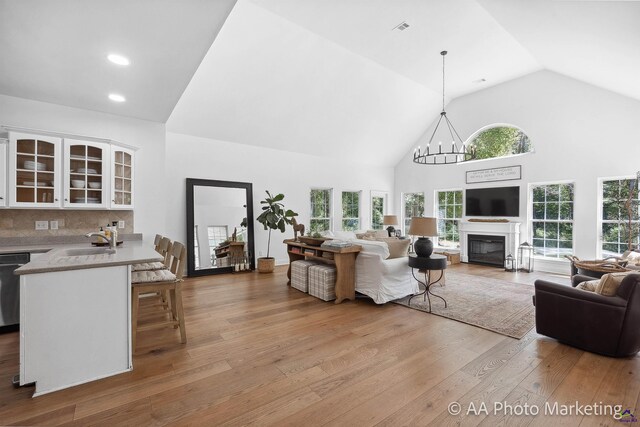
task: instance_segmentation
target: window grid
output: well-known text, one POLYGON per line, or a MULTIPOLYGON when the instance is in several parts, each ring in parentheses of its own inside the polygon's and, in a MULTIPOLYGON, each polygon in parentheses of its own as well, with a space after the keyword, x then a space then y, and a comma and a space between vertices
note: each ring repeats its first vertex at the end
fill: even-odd
POLYGON ((640 231, 639 210, 638 212, 639 200, 636 187, 637 183, 635 179, 615 179, 603 181, 602 190, 602 214, 600 227, 601 237, 601 248, 603 257, 614 256, 619 255, 629 249, 629 217, 627 209, 629 194, 632 194, 631 202, 632 216, 631 220, 632 234, 632 246, 637 247, 639 243, 638 235, 640 231))
POLYGON ((458 247, 460 238, 459 235, 458 221, 462 219, 463 203, 462 190, 454 190, 450 191, 436 191, 437 209, 436 207, 438 226, 438 245, 448 247, 458 247))
POLYGON ((384 205, 384 197, 373 196, 371 199, 372 211, 371 215, 372 221, 372 229, 377 230, 383 230, 384 205))
POLYGON ((220 244, 228 239, 228 231, 227 226, 207 226, 208 236, 208 240, 211 260, 214 267, 216 265, 215 248, 220 244))
POLYGON ((532 214, 531 231, 533 246, 535 255, 551 258, 559 258, 573 253, 573 229, 574 183, 565 184, 556 184, 536 185, 531 187, 531 210, 532 214))
POLYGON ((354 231, 360 229, 360 192, 342 192, 342 230, 347 231, 354 231))
POLYGON ((310 192, 310 207, 311 211, 310 220, 310 232, 313 233, 331 230, 331 197, 332 189, 312 189, 310 192))
POLYGON ((403 215, 404 235, 408 234, 412 217, 420 217, 424 215, 424 193, 403 193, 403 215))

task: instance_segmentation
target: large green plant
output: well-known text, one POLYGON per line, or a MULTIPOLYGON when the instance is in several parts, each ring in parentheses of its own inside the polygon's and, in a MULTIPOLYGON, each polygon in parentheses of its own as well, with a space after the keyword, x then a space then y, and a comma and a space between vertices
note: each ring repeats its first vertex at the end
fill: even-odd
POLYGON ((269 231, 267 251, 267 258, 269 258, 270 250, 271 230, 280 230, 281 232, 285 232, 286 223, 287 224, 291 225, 294 217, 298 215, 298 214, 289 209, 285 209, 284 205, 280 202, 286 197, 282 194, 278 194, 273 197, 270 192, 266 190, 267 196, 263 201, 259 202, 264 205, 262 208, 262 213, 258 216, 256 220, 263 225, 264 229, 269 231))

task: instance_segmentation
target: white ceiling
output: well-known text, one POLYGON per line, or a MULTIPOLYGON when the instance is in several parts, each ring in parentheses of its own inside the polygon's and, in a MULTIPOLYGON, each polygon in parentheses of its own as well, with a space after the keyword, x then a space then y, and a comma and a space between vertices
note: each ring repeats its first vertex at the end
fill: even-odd
POLYGON ((0 0, 0 93, 14 96, 161 122, 165 122, 234 5, 236 0, 192 0, 186 1, 164 0, 19 0, 0 0), (106 56, 111 53, 119 53, 128 57, 132 63, 127 67, 119 67, 107 61, 106 56), (118 104, 106 98, 112 92, 124 95, 128 101, 118 104))
POLYGON ((240 143, 331 157, 349 156, 364 162, 392 166, 420 138, 441 109, 441 50, 447 50, 447 100, 543 69, 548 69, 640 100, 640 84, 636 74, 640 67, 640 1, 510 0, 240 0, 199 0, 112 0, 26 0, 20 1, 0 0, 0 93, 164 122, 171 131, 240 143), (129 69, 119 69, 103 59, 112 50, 128 55, 133 60, 129 69), (129 100, 123 104, 113 104, 105 98, 110 91, 122 92, 129 100), (411 26, 405 31, 391 30, 403 20, 411 26))

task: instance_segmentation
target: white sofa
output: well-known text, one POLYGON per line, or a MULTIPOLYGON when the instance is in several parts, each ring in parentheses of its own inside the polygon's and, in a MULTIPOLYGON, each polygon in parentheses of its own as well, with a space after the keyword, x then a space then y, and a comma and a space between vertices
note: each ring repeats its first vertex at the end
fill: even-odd
POLYGON ((407 257, 388 259, 389 251, 387 243, 383 242, 357 239, 354 235, 343 232, 339 234, 337 233, 332 237, 343 240, 347 240, 354 244, 362 246, 362 250, 356 258, 356 277, 355 290, 360 293, 371 297, 376 304, 381 304, 420 292, 417 281, 412 277, 407 257))

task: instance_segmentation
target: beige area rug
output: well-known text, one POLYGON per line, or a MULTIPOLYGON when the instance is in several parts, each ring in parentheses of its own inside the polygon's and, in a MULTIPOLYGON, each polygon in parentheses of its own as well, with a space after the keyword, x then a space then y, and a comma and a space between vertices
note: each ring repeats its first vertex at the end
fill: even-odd
MULTIPOLYGON (((437 283, 430 288, 432 292, 445 298, 447 302, 447 309, 442 300, 431 295, 431 313, 444 317, 493 331, 514 338, 521 339, 530 330, 534 327, 535 315, 532 299, 534 292, 534 287, 530 285, 512 283, 503 280, 447 271, 446 276, 446 285, 441 286, 437 283)), ((414 297, 408 306, 409 296, 392 302, 418 310, 428 312, 428 301, 423 301, 423 295, 414 297)), ((421 273, 417 278, 423 278, 421 273)))

